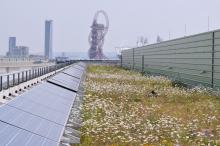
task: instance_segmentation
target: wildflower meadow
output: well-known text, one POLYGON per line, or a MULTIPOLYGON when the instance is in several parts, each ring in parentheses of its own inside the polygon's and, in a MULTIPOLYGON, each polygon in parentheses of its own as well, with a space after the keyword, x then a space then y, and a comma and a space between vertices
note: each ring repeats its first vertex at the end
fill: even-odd
POLYGON ((122 69, 118 67, 110 66, 88 65, 86 79, 84 83, 85 88, 85 92, 83 104, 81 107, 83 123, 81 129, 82 134, 81 139, 81 145, 108 146, 182 146, 209 146, 220 145, 220 100, 218 96, 212 95, 208 89, 199 87, 195 87, 190 89, 174 86, 170 79, 162 76, 144 76, 139 73, 122 69))

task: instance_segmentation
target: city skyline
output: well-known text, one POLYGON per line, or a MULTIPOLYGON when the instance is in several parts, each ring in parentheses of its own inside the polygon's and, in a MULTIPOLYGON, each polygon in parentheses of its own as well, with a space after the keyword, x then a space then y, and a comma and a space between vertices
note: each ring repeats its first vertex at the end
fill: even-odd
POLYGON ((0 44, 1 54, 5 54, 8 49, 8 36, 18 36, 20 44, 25 44, 30 47, 31 53, 44 52, 44 24, 45 19, 50 19, 54 20, 54 52, 87 52, 89 48, 88 40, 87 39, 94 13, 98 10, 104 10, 108 13, 111 25, 103 50, 105 52, 115 52, 115 47, 128 47, 136 45, 137 37, 142 36, 147 37, 150 44, 156 42, 157 35, 159 35, 165 40, 181 37, 199 33, 220 28, 220 22, 218 10, 220 3, 218 0, 205 1, 193 0, 194 1, 184 0, 177 1, 173 0, 163 1, 162 0, 148 1, 141 0, 137 1, 128 1, 123 0, 119 1, 114 0, 110 1, 105 1, 97 0, 91 1, 85 0, 76 2, 69 0, 60 1, 58 0, 48 0, 30 1, 26 0, 12 1, 2 1, 0 8, 0 17, 2 21, 0 29, 0 44), (126 6, 123 4, 126 2, 126 6), (62 9, 62 11, 57 10, 62 9))

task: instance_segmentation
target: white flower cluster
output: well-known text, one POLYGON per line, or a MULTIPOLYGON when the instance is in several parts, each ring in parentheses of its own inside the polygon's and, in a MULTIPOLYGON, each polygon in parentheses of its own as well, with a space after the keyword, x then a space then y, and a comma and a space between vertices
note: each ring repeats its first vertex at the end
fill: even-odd
MULTIPOLYGON (((83 120, 81 132, 85 140, 89 137, 93 141, 89 141, 91 145, 104 145, 108 144, 117 145, 142 145, 146 144, 159 145, 217 145, 220 139, 220 102, 218 99, 212 98, 208 91, 205 89, 197 87, 192 89, 182 89, 177 87, 173 87, 171 81, 164 77, 160 76, 149 76, 145 77, 137 73, 117 69, 117 71, 111 72, 108 71, 115 68, 113 67, 102 67, 98 71, 98 73, 94 72, 90 73, 88 69, 87 78, 85 84, 86 92, 82 109, 82 116, 83 120), (156 96, 150 97, 148 93, 154 91, 156 96)), ((97 68, 100 66, 91 66, 89 68, 97 68)))

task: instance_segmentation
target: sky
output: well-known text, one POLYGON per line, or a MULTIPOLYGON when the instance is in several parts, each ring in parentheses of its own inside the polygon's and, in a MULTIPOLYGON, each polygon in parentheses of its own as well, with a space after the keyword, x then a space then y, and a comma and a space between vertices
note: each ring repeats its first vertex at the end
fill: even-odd
MULTIPOLYGON (((208 16, 209 18, 209 30, 220 29, 220 14, 219 10, 220 4, 220 0, 0 0, 0 55, 4 55, 8 49, 8 36, 17 36, 17 45, 21 45, 30 46, 30 53, 44 52, 44 24, 46 19, 53 19, 53 52, 87 52, 89 48, 88 37, 95 12, 99 10, 104 10, 108 15, 110 23, 109 31, 105 39, 104 52, 115 52, 115 47, 135 47, 138 36, 142 36, 147 37, 150 44, 156 42, 157 35, 159 35, 165 40, 169 40, 169 33, 171 39, 208 31, 208 16), (185 24, 186 26, 186 35, 185 32, 185 24)), ((103 22, 103 17, 102 19, 98 22, 103 22)))

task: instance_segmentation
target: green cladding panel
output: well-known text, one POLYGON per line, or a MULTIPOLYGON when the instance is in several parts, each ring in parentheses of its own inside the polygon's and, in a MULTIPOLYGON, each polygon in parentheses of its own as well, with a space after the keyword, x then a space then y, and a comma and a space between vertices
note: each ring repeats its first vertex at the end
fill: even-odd
POLYGON ((220 30, 216 30, 218 31, 209 32, 195 35, 158 43, 136 48, 126 50, 122 51, 122 66, 126 68, 133 69, 139 71, 144 71, 145 73, 165 75, 184 82, 188 84, 201 84, 206 86, 215 87, 220 87, 220 30))

